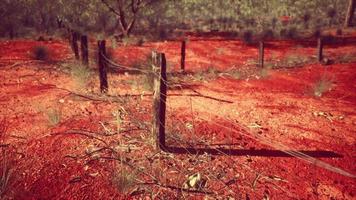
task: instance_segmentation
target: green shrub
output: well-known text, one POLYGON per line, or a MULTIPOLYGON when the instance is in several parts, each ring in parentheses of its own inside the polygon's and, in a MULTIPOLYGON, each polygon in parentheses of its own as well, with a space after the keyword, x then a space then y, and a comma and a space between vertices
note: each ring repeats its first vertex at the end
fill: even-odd
POLYGON ((49 59, 49 51, 47 47, 43 46, 36 46, 34 47, 33 47, 32 51, 32 55, 33 59, 37 60, 46 61, 49 59))

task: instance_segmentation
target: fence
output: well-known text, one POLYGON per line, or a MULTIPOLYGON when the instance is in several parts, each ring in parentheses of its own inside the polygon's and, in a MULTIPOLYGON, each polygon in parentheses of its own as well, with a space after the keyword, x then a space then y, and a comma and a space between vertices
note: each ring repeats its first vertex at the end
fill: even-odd
MULTIPOLYGON (((167 91, 170 86, 167 76, 166 55, 163 53, 152 52, 152 69, 146 69, 134 68, 116 63, 108 58, 105 51, 105 41, 99 41, 98 43, 100 86, 102 93, 107 93, 109 88, 106 74, 108 65, 112 67, 138 71, 143 74, 154 77, 154 86, 152 106, 152 124, 151 133, 155 138, 155 145, 157 149, 166 152, 177 154, 183 154, 192 157, 208 155, 219 155, 231 157, 233 156, 260 156, 283 157, 295 157, 313 165, 323 168, 342 175, 355 178, 354 175, 320 160, 316 157, 340 157, 336 154, 328 151, 299 151, 294 149, 289 146, 253 132, 247 127, 228 119, 228 126, 215 121, 211 121, 212 117, 218 120, 219 116, 209 112, 209 117, 203 117, 198 115, 194 115, 193 103, 209 110, 208 106, 201 103, 188 95, 181 95, 190 100, 190 108, 189 113, 193 118, 192 123, 193 129, 190 133, 192 138, 195 143, 182 140, 179 135, 167 135, 166 130, 167 117, 170 114, 167 108, 167 102, 169 98, 167 91), (215 147, 203 139, 198 137, 195 133, 196 120, 209 121, 219 128, 228 130, 232 132, 254 140, 266 145, 277 150, 252 150, 215 147), (167 139, 173 139, 176 144, 176 147, 167 143, 167 139), (198 147, 203 146, 204 148, 198 147)), ((195 185, 190 185, 189 180, 184 187, 172 186, 166 186, 172 189, 179 189, 186 192, 209 194, 209 192, 203 190, 195 185)), ((256 171, 246 164, 238 163, 231 158, 231 162, 257 175, 252 184, 256 186, 256 181, 263 175, 256 171)), ((229 190, 231 183, 223 181, 208 170, 203 171, 211 178, 220 183, 224 189, 229 190)), ((265 42, 259 42, 259 66, 264 67, 264 58, 265 42)), ((185 60, 186 42, 183 40, 181 51, 181 70, 185 72, 185 60)), ((322 51, 323 47, 322 39, 318 39, 317 52, 317 58, 319 62, 323 62, 323 55, 322 51)), ((275 186, 280 190, 295 198, 297 194, 291 194, 286 188, 275 186)), ((151 177, 153 181, 158 179, 135 167, 139 172, 151 177)), ((173 166, 171 167, 183 174, 190 173, 173 166)), ((237 194, 233 191, 233 196, 239 196, 242 194, 237 194)), ((164 186, 160 183, 155 183, 162 187, 164 186)))

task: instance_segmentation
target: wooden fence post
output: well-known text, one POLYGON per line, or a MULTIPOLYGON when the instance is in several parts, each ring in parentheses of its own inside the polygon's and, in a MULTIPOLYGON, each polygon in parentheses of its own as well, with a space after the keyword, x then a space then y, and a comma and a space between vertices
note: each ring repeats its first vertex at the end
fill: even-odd
POLYGON ((107 71, 107 65, 104 57, 106 56, 106 42, 105 40, 101 40, 99 41, 98 42, 98 59, 99 71, 100 85, 100 89, 101 93, 107 93, 108 91, 107 71))
POLYGON ((75 56, 76 59, 79 60, 79 50, 78 45, 77 41, 78 43, 79 34, 77 32, 73 31, 71 32, 72 36, 71 40, 72 48, 74 52, 75 56))
POLYGON ((264 41, 260 41, 259 44, 259 65, 262 69, 264 66, 264 41))
POLYGON ((184 72, 185 70, 185 65, 186 49, 186 40, 184 40, 182 41, 181 50, 181 71, 184 72))
POLYGON ((166 83, 167 79, 166 72, 166 61, 165 54, 162 53, 152 52, 152 59, 153 63, 152 68, 154 75, 154 82, 153 109, 153 113, 152 134, 156 139, 156 149, 160 150, 164 149, 166 145, 165 142, 165 126, 166 104, 167 87, 166 83))
POLYGON ((89 60, 88 45, 88 37, 86 35, 82 35, 81 38, 81 50, 82 62, 84 65, 88 65, 89 64, 89 60))
POLYGON ((317 58, 319 62, 322 62, 323 58, 323 46, 324 46, 323 42, 323 38, 320 36, 319 38, 318 36, 317 45, 317 58))

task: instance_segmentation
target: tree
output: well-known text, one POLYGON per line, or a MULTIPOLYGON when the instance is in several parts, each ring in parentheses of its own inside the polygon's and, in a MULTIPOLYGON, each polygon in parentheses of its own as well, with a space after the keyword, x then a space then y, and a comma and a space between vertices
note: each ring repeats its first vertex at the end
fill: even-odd
POLYGON ((119 34, 123 36, 127 36, 131 33, 134 26, 136 22, 139 12, 143 9, 155 1, 153 0, 117 0, 109 2, 110 1, 105 0, 101 0, 102 3, 113 13, 117 16, 117 26, 119 26, 121 30, 121 34, 119 34))
POLYGON ((0 5, 0 35, 4 35, 8 34, 8 35, 12 40, 14 38, 17 31, 20 27, 21 25, 21 21, 23 18, 23 12, 25 8, 23 5, 23 0, 4 0, 0 5))
POLYGON ((355 0, 349 0, 349 4, 347 12, 345 21, 344 26, 346 27, 350 27, 352 23, 352 20, 354 16, 355 8, 355 0))

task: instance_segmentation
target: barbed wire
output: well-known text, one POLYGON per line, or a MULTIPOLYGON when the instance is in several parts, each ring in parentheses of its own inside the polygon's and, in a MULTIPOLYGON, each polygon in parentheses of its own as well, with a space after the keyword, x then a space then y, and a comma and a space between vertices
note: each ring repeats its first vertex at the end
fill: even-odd
MULTIPOLYGON (((344 176, 355 178, 356 176, 342 169, 332 165, 294 149, 289 147, 289 146, 279 142, 273 141, 270 139, 261 135, 255 134, 253 132, 246 130, 250 130, 247 126, 237 123, 226 118, 231 124, 241 128, 240 130, 220 124, 210 120, 213 117, 221 117, 208 111, 210 119, 199 116, 194 116, 197 118, 204 121, 209 121, 218 127, 231 131, 234 133, 242 134, 256 141, 258 141, 273 148, 281 151, 291 156, 299 159, 313 165, 344 176)), ((140 72, 147 75, 152 75, 159 79, 164 85, 168 88, 170 84, 167 80, 162 79, 162 77, 151 70, 146 70, 132 66, 131 67, 116 63, 101 52, 101 55, 106 63, 114 67, 129 70, 139 71, 140 72)), ((225 156, 230 157, 229 155, 217 148, 212 147, 204 141, 197 137, 196 134, 191 134, 202 143, 205 144, 225 156)), ((198 105, 207 110, 210 110, 206 105, 194 99, 194 104, 198 105)), ((288 192, 290 196, 296 196, 283 188, 279 188, 284 192, 288 192)), ((189 156, 193 156, 187 148, 183 148, 189 156)), ((184 147, 185 144, 179 140, 174 140, 184 147)), ((247 165, 242 165, 250 170, 255 172, 251 167, 247 165)), ((168 100, 169 95, 160 94, 168 100)), ((182 94, 183 97, 188 97, 190 96, 182 94)), ((210 173, 209 176, 215 176, 210 173)), ((185 172, 180 171, 181 174, 185 172)), ((221 180, 217 178, 216 180, 221 180)))

